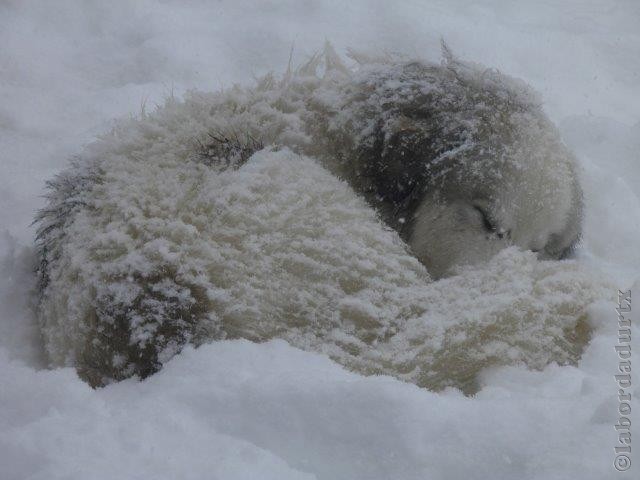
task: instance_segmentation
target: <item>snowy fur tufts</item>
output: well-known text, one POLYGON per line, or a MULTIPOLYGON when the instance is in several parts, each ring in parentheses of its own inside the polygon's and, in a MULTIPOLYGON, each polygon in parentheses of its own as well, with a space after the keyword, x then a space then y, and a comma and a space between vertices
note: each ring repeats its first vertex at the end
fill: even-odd
MULTIPOLYGON (((426 189, 430 179, 390 170, 369 176, 370 160, 388 146, 394 130, 405 128, 397 117, 414 93, 433 99, 436 107, 452 92, 465 98, 479 90, 506 108, 517 108, 521 129, 533 124, 553 148, 558 144, 527 87, 501 74, 458 61, 444 47, 445 67, 350 54, 360 66, 349 70, 328 43, 322 53, 282 77, 264 76, 253 89, 238 86, 221 93, 190 92, 182 102, 172 98, 154 112, 118 123, 114 130, 87 147, 78 161, 50 183, 49 206, 39 214, 40 290, 39 318, 49 358, 52 365, 74 365, 83 379, 96 386, 133 376, 148 377, 189 343, 197 345, 219 339, 242 338, 260 342, 279 337, 299 348, 322 352, 357 372, 387 374, 437 390, 452 385, 470 392, 477 390, 476 374, 484 367, 522 362, 539 369, 551 362, 576 363, 587 340, 586 306, 606 295, 606 287, 573 262, 538 262, 533 254, 505 249, 485 266, 469 267, 448 279, 433 283, 424 265, 409 251, 400 224, 414 199, 401 182, 417 178, 426 189), (391 185, 398 191, 376 190, 391 185)), ((481 148, 472 142, 478 131, 447 134, 419 145, 439 156, 439 166, 453 167, 455 154, 481 148)), ((443 110, 438 118, 443 124, 477 128, 465 116, 474 109, 443 110)), ((510 151, 498 144, 490 156, 510 167, 510 151)), ((462 162, 470 177, 486 175, 489 169, 462 162)), ((487 104, 473 106, 487 115, 487 104)), ((558 153, 557 166, 568 158, 558 153)))

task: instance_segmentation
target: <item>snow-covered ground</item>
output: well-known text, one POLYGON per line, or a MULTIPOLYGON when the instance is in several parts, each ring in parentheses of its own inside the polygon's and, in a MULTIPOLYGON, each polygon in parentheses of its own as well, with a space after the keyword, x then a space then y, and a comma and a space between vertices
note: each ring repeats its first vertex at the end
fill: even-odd
MULTIPOLYGON (((319 355, 302 352, 279 341, 256 345, 243 341, 222 342, 183 352, 158 374, 141 383, 132 380, 93 391, 71 369, 46 370, 29 302, 33 280, 32 217, 41 205, 44 182, 64 166, 68 158, 119 117, 139 112, 187 89, 217 90, 273 70, 285 70, 293 44, 293 63, 301 63, 329 38, 340 52, 348 47, 393 51, 437 61, 441 36, 461 58, 477 61, 525 79, 541 92, 547 110, 582 163, 587 214, 581 260, 623 289, 640 290, 640 3, 634 0, 499 1, 285 1, 281 2, 144 0, 129 3, 89 1, 36 2, 0 0, 0 226, 0 479, 220 478, 427 479, 583 479, 636 478, 640 457, 633 446, 632 469, 623 475, 613 469, 618 411, 616 369, 617 317, 611 303, 591 307, 596 333, 578 368, 552 366, 540 373, 514 367, 486 372, 483 389, 471 399, 452 389, 438 394, 389 378, 358 377, 319 355)), ((635 417, 640 406, 636 392, 633 403, 635 417)))

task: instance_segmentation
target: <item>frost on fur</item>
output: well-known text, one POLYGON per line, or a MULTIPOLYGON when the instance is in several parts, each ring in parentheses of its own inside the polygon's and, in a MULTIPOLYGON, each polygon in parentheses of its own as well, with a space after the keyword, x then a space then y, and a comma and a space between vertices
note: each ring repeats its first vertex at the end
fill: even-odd
POLYGON ((481 182, 490 158, 502 158, 504 169, 533 168, 512 163, 513 145, 545 153, 526 142, 528 132, 548 139, 552 148, 558 144, 527 87, 498 73, 458 61, 448 54, 442 66, 352 55, 361 65, 350 70, 328 46, 325 52, 279 80, 267 75, 253 88, 236 87, 220 93, 190 92, 182 102, 171 98, 155 112, 122 122, 87 148, 69 169, 51 182, 48 207, 39 214, 40 290, 39 317, 51 364, 75 366, 83 379, 96 386, 136 375, 142 378, 155 372, 187 343, 196 344, 229 337, 260 341, 282 337, 297 347, 326 353, 340 363, 361 372, 389 374, 433 389, 455 386, 474 391, 477 371, 487 366, 523 362, 538 369, 550 362, 576 363, 585 342, 585 307, 606 291, 573 263, 537 262, 533 254, 507 249, 484 267, 470 267, 448 279, 432 283, 426 269, 407 248, 403 221, 419 194, 449 175, 461 174, 481 182), (437 159, 426 172, 402 159, 409 146, 437 159), (411 120, 416 97, 434 108, 432 123, 411 120), (495 137, 482 137, 497 114, 508 126, 495 137), (474 115, 454 101, 459 98, 473 98, 474 115), (482 140, 491 148, 474 163, 482 140))

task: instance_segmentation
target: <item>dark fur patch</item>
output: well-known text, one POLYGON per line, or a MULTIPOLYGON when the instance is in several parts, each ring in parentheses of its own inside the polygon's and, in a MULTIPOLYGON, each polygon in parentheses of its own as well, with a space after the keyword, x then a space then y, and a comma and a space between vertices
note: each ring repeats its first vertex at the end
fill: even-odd
POLYGON ((264 148, 263 142, 259 139, 255 138, 248 133, 240 134, 236 132, 231 132, 227 133, 219 131, 209 133, 206 141, 197 141, 197 158, 207 166, 224 169, 232 168, 235 169, 241 166, 256 152, 264 148))

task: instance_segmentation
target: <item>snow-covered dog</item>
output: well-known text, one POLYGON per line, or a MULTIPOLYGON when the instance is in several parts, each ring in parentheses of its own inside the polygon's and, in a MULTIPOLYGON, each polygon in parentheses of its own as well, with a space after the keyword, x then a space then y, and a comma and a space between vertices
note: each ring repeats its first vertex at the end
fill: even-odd
POLYGON ((259 341, 282 337, 298 347, 320 351, 359 371, 388 373, 432 388, 454 385, 472 390, 476 372, 483 366, 521 361, 535 367, 576 361, 585 341, 585 307, 604 292, 575 263, 537 262, 531 250, 546 258, 560 258, 574 245, 580 233, 581 197, 573 160, 539 106, 537 98, 524 84, 494 71, 455 60, 446 50, 443 64, 356 57, 361 66, 351 71, 329 48, 295 73, 289 72, 280 81, 268 75, 253 88, 237 87, 217 94, 191 93, 183 102, 172 99, 154 113, 118 123, 114 131, 90 145, 72 167, 52 181, 48 207, 40 214, 38 240, 41 258, 39 316, 51 364, 76 366, 81 376, 93 385, 156 371, 186 344, 228 338, 244 338, 259 341), (458 275, 433 283, 431 276, 458 275))

